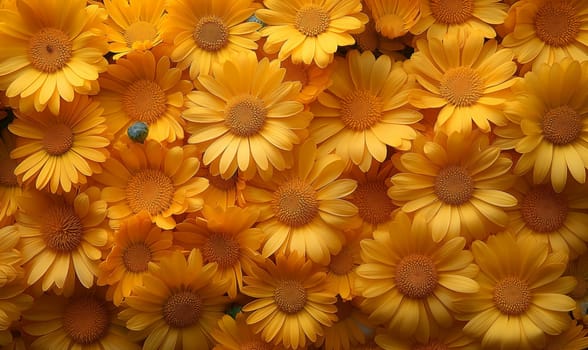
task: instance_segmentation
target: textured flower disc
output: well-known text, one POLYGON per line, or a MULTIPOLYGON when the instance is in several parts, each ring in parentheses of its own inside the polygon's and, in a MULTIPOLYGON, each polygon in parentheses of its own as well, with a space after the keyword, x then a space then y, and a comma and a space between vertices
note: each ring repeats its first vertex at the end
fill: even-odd
POLYGON ((572 5, 564 1, 547 1, 540 7, 535 16, 535 28, 537 37, 550 46, 561 47, 566 46, 574 42, 582 24, 577 17, 577 12, 572 5))
POLYGON ((192 291, 187 290, 185 291, 179 291, 171 295, 167 300, 163 306, 163 319, 171 328, 182 328, 189 327, 195 324, 199 321, 203 306, 202 300, 200 296, 192 291))
POLYGON ((564 195, 556 193, 550 186, 537 186, 529 191, 524 197, 521 202, 521 214, 526 225, 534 231, 544 233, 557 231, 558 229, 562 228, 566 220, 568 212, 568 204, 564 195))
POLYGON ((47 247, 57 252, 64 253, 68 253, 73 251, 78 247, 82 240, 83 232, 83 226, 81 220, 76 214, 71 206, 67 205, 57 205, 48 208, 44 218, 41 230, 43 233, 47 247))
POLYGON ((447 204, 454 205, 460 205, 469 201, 473 194, 474 190, 474 181, 468 173, 466 169, 460 166, 449 166, 442 169, 441 170, 435 179, 434 188, 435 193, 440 200, 447 204))
POLYGON ((438 22, 451 25, 452 24, 460 24, 465 22, 472 17, 474 10, 474 4, 473 0, 431 0, 429 5, 433 16, 438 22))
POLYGON ((201 249, 203 257, 206 261, 212 262, 216 262, 220 268, 225 268, 234 266, 238 261, 240 257, 240 247, 238 242, 232 237, 226 234, 212 233, 207 237, 204 245, 201 249))
POLYGON ((144 242, 140 242, 131 245, 127 247, 124 251, 122 255, 123 262, 127 270, 131 272, 136 273, 146 272, 148 269, 148 264, 152 259, 152 253, 150 248, 144 242))
POLYGON ((310 186, 304 182, 298 179, 292 179, 279 187, 274 196, 273 206, 276 217, 281 222, 292 227, 296 227, 304 225, 312 221, 318 213, 318 204, 316 191, 310 186))
POLYGON ((29 43, 29 57, 32 66, 41 71, 47 73, 53 73, 65 67, 72 55, 72 45, 67 34, 56 28, 47 27, 42 29, 32 36, 29 43))
POLYGON ((75 343, 88 346, 96 342, 105 336, 108 331, 110 324, 110 316, 105 303, 89 296, 71 299, 65 308, 63 319, 63 327, 66 333, 75 343))
POLYGON ((278 284, 274 291, 274 300, 278 309, 283 312, 289 314, 294 314, 304 309, 307 299, 307 294, 305 289, 301 282, 294 280, 281 280, 278 284))

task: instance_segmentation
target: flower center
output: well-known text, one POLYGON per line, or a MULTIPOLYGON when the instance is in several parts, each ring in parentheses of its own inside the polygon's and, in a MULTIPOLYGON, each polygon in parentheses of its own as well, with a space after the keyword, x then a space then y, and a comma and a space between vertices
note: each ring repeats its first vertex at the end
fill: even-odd
POLYGON ((568 204, 564 195, 556 193, 550 186, 536 186, 526 194, 521 203, 521 214, 524 221, 529 228, 536 232, 545 233, 556 231, 564 226, 568 211, 568 204))
POLYGON ((202 254, 205 260, 209 262, 217 262, 220 268, 226 268, 234 266, 239 259, 240 255, 240 247, 238 242, 229 235, 221 233, 210 233, 202 248, 202 254))
POLYGON ((329 15, 326 11, 321 8, 317 6, 307 6, 297 11, 294 24, 296 29, 301 33, 306 36, 310 36, 314 37, 324 32, 328 29, 330 23, 330 19, 329 15))
POLYGON ((435 266, 432 260, 429 256, 414 254, 402 258, 397 265, 394 279, 398 289, 402 294, 410 298, 417 299, 424 298, 432 294, 437 285, 438 277, 435 266))
POLYGON ((70 150, 73 145, 73 141, 74 137, 71 128, 65 124, 60 123, 49 126, 49 129, 44 133, 43 142, 43 146, 47 153, 53 156, 58 156, 63 154, 70 150))
POLYGON ((203 306, 202 298, 197 294, 191 291, 186 290, 177 292, 169 297, 163 306, 162 312, 164 321, 172 328, 182 328, 191 326, 197 323, 200 318, 203 306))
POLYGON ((352 271, 355 265, 354 263, 353 256, 352 252, 347 247, 343 247, 343 249, 336 255, 332 256, 329 266, 330 271, 337 275, 344 275, 352 271))
POLYGON ((280 281, 274 292, 274 300, 279 310, 288 314, 293 314, 299 312, 305 307, 307 299, 306 291, 301 282, 294 280, 286 280, 280 281))
POLYGON ((512 315, 518 315, 524 313, 529 308, 531 300, 531 294, 527 283, 516 277, 506 277, 497 283, 494 289, 493 297, 493 301, 496 306, 503 314, 512 315))
POLYGON ((582 131, 583 128, 581 116, 573 109, 566 105, 550 109, 544 116, 542 122, 542 128, 545 139, 556 145, 564 145, 575 141, 582 131))
POLYGON ((430 7, 432 15, 436 20, 438 22, 451 25, 464 23, 472 17, 474 9, 474 0, 430 0, 430 7))
POLYGON ((81 221, 70 205, 62 204, 58 204, 48 208, 43 219, 43 223, 41 228, 47 247, 57 252, 64 253, 69 253, 78 247, 81 242, 83 234, 83 226, 81 221))
POLYGON ((349 128, 358 131, 369 129, 379 121, 382 115, 382 103, 380 99, 369 92, 364 90, 357 90, 349 94, 342 100, 341 119, 344 124, 349 128))
POLYGON ((295 227, 302 226, 312 221, 318 213, 318 202, 316 198, 316 191, 310 186, 304 182, 296 178, 289 181, 280 186, 274 194, 274 198, 272 204, 274 213, 279 221, 287 225, 295 227))
POLYGON ((365 183, 359 183, 354 193, 351 202, 357 206, 359 216, 366 222, 376 225, 385 222, 390 219, 390 215, 395 208, 391 200, 387 195, 387 187, 383 182, 377 181, 372 181, 365 183))
POLYGON ((66 334, 76 343, 82 345, 89 345, 94 343, 103 338, 107 333, 110 323, 110 315, 104 303, 92 297, 80 297, 69 301, 65 308, 63 318, 63 328, 66 334))
POLYGON ((415 350, 447 350, 450 348, 445 344, 439 342, 433 341, 428 343, 427 344, 414 346, 412 349, 415 350))
POLYGON ((440 170, 434 182, 434 191, 437 197, 446 204, 453 205, 460 205, 466 203, 472 197, 474 190, 474 184, 473 180, 466 170, 466 169, 460 166, 449 166, 440 170))
POLYGON ((575 39, 581 28, 581 23, 578 18, 576 9, 569 3, 565 1, 546 1, 544 5, 537 11, 535 18, 535 28, 537 37, 550 46, 561 47, 571 44, 575 39))
POLYGON ((205 16, 199 20, 193 33, 193 37, 197 45, 204 50, 215 52, 220 50, 227 45, 229 36, 229 30, 222 20, 216 16, 205 16))
POLYGON ((449 69, 444 75, 441 80, 439 89, 442 97, 453 105, 460 107, 470 106, 477 102, 483 93, 483 82, 479 74, 473 69, 469 67, 459 67, 449 69))
POLYGON ((139 273, 144 272, 148 270, 148 263, 152 260, 152 255, 151 251, 147 245, 143 242, 138 242, 140 243, 135 243, 126 248, 122 256, 123 262, 127 270, 134 273, 139 273))
POLYGON ((244 343, 241 344, 239 350, 270 350, 274 349, 273 345, 270 344, 259 340, 255 340, 251 341, 248 341, 244 343))
POLYGON ((122 103, 124 112, 132 119, 149 123, 153 123, 157 121, 160 116, 166 111, 167 98, 165 93, 158 84, 150 80, 142 79, 132 83, 127 90, 122 96, 122 103))
POLYGON ((8 157, 0 157, 0 186, 7 187, 14 187, 19 185, 17 179, 17 178, 14 174, 14 170, 17 165, 16 161, 8 157))
POLYGON ((157 30, 151 23, 144 21, 140 21, 133 23, 128 27, 124 33, 124 37, 128 47, 132 47, 133 43, 137 42, 141 42, 150 40, 154 40, 157 34, 157 30))
POLYGON ((162 172, 158 170, 150 169, 145 169, 137 172, 129 181, 126 188, 126 196, 130 207, 134 213, 138 213, 142 210, 146 210, 152 215, 157 215, 168 209, 172 202, 174 191, 172 180, 162 172))
POLYGON ((266 119, 267 113, 263 100, 252 96, 245 96, 239 98, 228 107, 225 113, 225 124, 233 134, 242 137, 249 137, 254 135, 260 131, 263 127, 266 119))
POLYGON ((53 73, 63 68, 70 59, 72 55, 72 44, 69 39, 68 35, 59 29, 46 27, 42 29, 33 35, 29 42, 29 46, 28 53, 31 64, 34 68, 45 73, 53 73))

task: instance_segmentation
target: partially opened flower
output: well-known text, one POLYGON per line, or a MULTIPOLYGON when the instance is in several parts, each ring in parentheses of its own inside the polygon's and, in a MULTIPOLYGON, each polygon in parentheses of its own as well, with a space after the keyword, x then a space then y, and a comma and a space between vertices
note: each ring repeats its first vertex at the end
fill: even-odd
POLYGON ((375 26, 376 30, 389 39, 393 39, 405 35, 419 20, 421 16, 421 4, 423 1, 397 0, 364 0, 371 11, 372 16, 375 21, 375 26))
POLYGON ((106 11, 96 5, 87 6, 85 0, 17 0, 17 9, 3 10, 0 25, 0 40, 4 48, 0 53, 0 90, 5 90, 8 97, 19 97, 21 109, 42 111, 48 106, 53 114, 59 114, 61 99, 70 102, 74 99, 75 92, 88 92, 100 73, 106 70, 107 62, 103 56, 108 50, 108 46, 103 37, 102 23, 106 18, 106 11))
POLYGON ((10 158, 10 152, 16 147, 15 140, 15 136, 6 129, 0 130, 0 220, 14 215, 17 210, 17 198, 22 195, 22 188, 18 181, 17 176, 13 173, 18 163, 14 160, 10 158))
POLYGON ((263 341, 293 349, 304 348, 311 342, 316 342, 317 337, 324 334, 324 327, 330 327, 337 318, 335 314, 338 308, 334 305, 337 300, 334 293, 325 289, 325 273, 321 270, 311 261, 296 253, 288 255, 277 255, 275 263, 268 259, 262 266, 255 266, 244 278, 245 285, 242 292, 246 295, 256 298, 243 307, 243 311, 247 313, 247 324, 251 325, 255 333, 261 334, 263 341))

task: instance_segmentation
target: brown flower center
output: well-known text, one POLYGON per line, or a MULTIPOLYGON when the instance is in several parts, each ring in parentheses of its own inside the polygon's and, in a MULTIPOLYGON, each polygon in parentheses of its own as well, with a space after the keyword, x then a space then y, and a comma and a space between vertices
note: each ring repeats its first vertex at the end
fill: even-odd
POLYGON ((126 42, 128 47, 132 47, 133 43, 137 42, 141 42, 149 40, 154 40, 157 35, 157 30, 154 25, 148 22, 144 21, 138 21, 133 23, 128 27, 124 33, 124 38, 126 42))
POLYGON ((535 16, 535 28, 537 37, 548 45, 558 47, 566 46, 572 43, 576 39, 581 27, 581 23, 577 16, 578 12, 568 1, 546 1, 544 5, 538 10, 535 16))
POLYGON ((536 232, 547 233, 556 231, 563 226, 567 217, 568 209, 568 204, 565 195, 556 193, 551 186, 536 186, 527 193, 522 200, 520 208, 523 220, 529 228, 536 232))
POLYGON ((204 50, 214 52, 218 51, 225 47, 229 41, 229 31, 222 19, 216 16, 205 16, 199 20, 193 33, 193 37, 198 47, 204 50))
POLYGON ((463 107, 470 106, 476 103, 483 94, 483 81, 478 72, 469 67, 458 67, 449 69, 444 75, 441 80, 439 88, 441 97, 457 107, 463 107))
POLYGON ((347 96, 342 100, 341 119, 345 126, 356 131, 360 131, 368 129, 377 123, 378 123, 382 116, 382 102, 380 98, 371 94, 371 92, 362 90, 356 90, 347 96))
POLYGON ((154 123, 163 115, 167 108, 166 109, 167 98, 165 93, 159 85, 153 81, 144 79, 142 79, 132 83, 127 90, 122 96, 122 105, 124 111, 130 119, 150 123, 154 123))
POLYGON ((404 295, 410 298, 417 299, 425 298, 432 294, 437 286, 438 277, 435 266, 431 258, 428 256, 416 254, 412 254, 404 257, 397 264, 394 280, 399 291, 404 295))
POLYGON ((134 273, 140 273, 148 271, 148 264, 152 258, 152 253, 148 246, 143 242, 139 242, 131 245, 125 249, 122 255, 123 262, 127 270, 134 273))
POLYGON ((332 256, 329 266, 330 271, 337 275, 344 275, 352 271, 355 265, 352 252, 348 247, 344 247, 337 255, 332 256))
POLYGON ((169 297, 163 306, 163 319, 171 328, 183 328, 191 326, 195 324, 199 321, 203 306, 202 298, 197 294, 191 291, 186 290, 177 292, 169 297))
POLYGON ((465 22, 472 17, 474 9, 474 0, 430 0, 430 6, 431 12, 436 21, 445 24, 460 24, 465 22))
POLYGON ((240 245, 234 238, 227 234, 219 233, 210 233, 202 248, 201 248, 204 259, 208 262, 216 262, 220 268, 228 268, 234 266, 239 259, 240 255, 240 245))
POLYGON ((110 324, 110 316, 105 304, 93 297, 79 297, 69 301, 65 308, 63 318, 63 328, 68 337, 72 339, 75 343, 82 345, 90 345, 100 340, 107 334, 110 324))
POLYGON ((371 182, 359 183, 353 194, 351 202, 357 206, 359 216, 366 222, 376 225, 385 222, 390 219, 391 214, 395 207, 390 199, 387 195, 387 187, 383 181, 372 181, 371 182))
POLYGON ((44 237, 47 247, 57 252, 64 253, 69 253, 76 249, 81 242, 84 230, 82 222, 71 205, 61 204, 57 204, 47 208, 42 221, 41 231, 44 237))
POLYGON ((147 210, 152 215, 157 215, 169 208, 172 202, 174 191, 173 183, 169 177, 159 170, 148 169, 137 171, 129 181, 126 188, 126 195, 128 203, 134 213, 138 213, 143 210, 147 210))
POLYGON ((440 170, 434 182, 434 191, 437 197, 446 204, 453 205, 460 205, 469 201, 473 194, 474 190, 474 184, 473 180, 464 167, 460 166, 449 166, 440 170))
POLYGON ((448 350, 449 348, 447 345, 436 341, 433 341, 423 345, 415 345, 412 350, 448 350))
POLYGON ((63 123, 60 123, 49 126, 48 130, 45 131, 43 139, 43 147, 47 153, 53 156, 57 156, 61 155, 65 153, 71 149, 73 145, 74 136, 71 128, 63 123))
POLYGON ((556 145, 566 145, 576 140, 581 133, 583 128, 581 116, 573 109, 566 105, 550 109, 544 116, 542 122, 543 134, 546 140, 556 145))
POLYGON ((328 29, 330 22, 330 18, 328 13, 320 7, 311 5, 298 10, 296 14, 294 25, 297 30, 304 35, 314 37, 324 32, 328 29))
POLYGON ((242 137, 249 137, 255 135, 263 128, 266 119, 267 113, 263 100, 252 96, 246 96, 236 99, 236 101, 230 104, 225 113, 225 124, 233 134, 242 137))
POLYGON ((315 190, 308 184, 296 178, 281 185, 274 194, 274 198, 272 202, 272 207, 277 219, 284 224, 295 227, 302 226, 312 221, 318 213, 318 202, 316 198, 317 194, 315 190))
POLYGON ((283 280, 278 283, 278 285, 274 291, 274 300, 278 309, 283 312, 289 314, 293 314, 299 312, 305 307, 307 299, 307 293, 301 282, 294 280, 283 280))
POLYGON ((531 301, 531 294, 527 283, 516 277, 506 277, 497 283, 494 289, 493 298, 494 305, 504 314, 511 315, 518 315, 524 313, 529 308, 531 301))
POLYGON ((36 69, 45 73, 53 73, 63 68, 69 61, 72 55, 72 44, 67 34, 60 30, 55 28, 46 27, 34 34, 29 41, 28 55, 32 66, 36 69))

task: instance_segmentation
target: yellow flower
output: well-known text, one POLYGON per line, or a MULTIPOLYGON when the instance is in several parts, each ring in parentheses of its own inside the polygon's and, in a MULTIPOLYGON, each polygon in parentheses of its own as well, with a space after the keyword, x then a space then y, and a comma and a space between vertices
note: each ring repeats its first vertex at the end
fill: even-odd
POLYGON ((387 156, 387 145, 397 149, 406 150, 410 148, 410 141, 417 137, 412 125, 422 119, 422 115, 415 110, 406 107, 408 92, 408 77, 400 62, 394 62, 388 56, 383 55, 376 59, 371 52, 360 53, 354 50, 347 54, 345 59, 338 59, 332 78, 333 84, 322 94, 318 96, 318 101, 310 107, 315 116, 309 128, 311 138, 318 142, 320 152, 334 152, 344 159, 358 165, 363 171, 367 171, 373 159, 383 163, 387 156))
POLYGON ((494 25, 503 23, 506 17, 508 6, 499 0, 464 0, 460 1, 454 0, 420 0, 420 6, 421 16, 419 21, 414 25, 410 31, 414 34, 420 34, 426 31, 429 38, 433 38, 453 37, 460 40, 472 33, 479 33, 485 38, 493 38, 497 35, 493 26, 494 25))
POLYGON ((140 350, 140 346, 128 339, 126 329, 116 318, 116 313, 114 307, 103 299, 95 290, 89 291, 84 290, 69 298, 62 296, 45 294, 36 299, 32 308, 23 314, 25 322, 23 326, 25 333, 37 337, 31 344, 30 349, 35 350, 58 349, 75 349, 84 350, 101 349, 140 350))
POLYGON ((256 299, 243 306, 243 311, 248 313, 247 324, 251 325, 255 333, 261 333, 262 339, 267 342, 293 349, 304 348, 311 342, 316 342, 317 337, 324 334, 324 327, 330 327, 337 318, 335 314, 337 310, 335 305, 336 299, 335 294, 324 289, 325 273, 318 269, 311 260, 305 260, 300 254, 294 253, 290 255, 277 255, 275 263, 269 259, 261 266, 253 268, 244 279, 245 285, 242 292, 247 295, 256 299))
POLYGON ((581 325, 579 325, 574 321, 569 321, 569 327, 564 332, 558 335, 550 335, 546 337, 546 342, 544 350, 582 350, 588 348, 588 330, 581 325))
POLYGON ((15 175, 21 177, 24 183, 33 183, 38 190, 49 189, 52 193, 69 192, 73 186, 86 183, 89 176, 101 171, 102 163, 106 161, 109 153, 106 149, 110 142, 106 135, 106 124, 102 114, 103 110, 99 103, 83 95, 76 95, 72 102, 67 102, 63 104, 58 115, 54 115, 48 111, 24 113, 17 113, 17 118, 9 126, 9 130, 16 135, 16 146, 10 153, 11 157, 18 160, 18 164, 14 170, 15 175))
MULTIPOLYGON (((325 283, 325 289, 331 290, 339 295, 341 299, 346 301, 350 300, 357 295, 355 281, 357 277, 356 268, 361 264, 360 249, 360 242, 364 237, 361 230, 343 230, 345 243, 339 252, 331 255, 329 264, 327 267, 327 275, 325 283)), ((371 231, 368 233, 371 235, 371 231)))
POLYGON ((178 68, 183 69, 189 68, 189 75, 192 80, 201 74, 209 74, 215 63, 222 63, 228 60, 231 55, 240 56, 258 48, 256 42, 261 36, 257 31, 261 25, 254 22, 244 22, 252 15, 256 8, 250 0, 219 1, 215 0, 178 0, 168 2, 166 8, 168 14, 163 25, 163 32, 164 40, 173 44, 173 50, 170 57, 174 62, 178 62, 178 68))
POLYGON ((214 350, 285 350, 285 348, 281 346, 275 346, 262 340, 260 336, 254 333, 251 326, 246 323, 246 317, 242 312, 236 315, 235 319, 228 315, 224 315, 219 321, 217 327, 210 333, 216 343, 214 350))
POLYGON ((466 242, 463 237, 456 237, 437 243, 433 241, 424 221, 417 218, 412 222, 406 214, 399 212, 389 230, 375 231, 373 239, 366 239, 361 242, 361 255, 363 262, 357 269, 356 285, 360 295, 365 298, 361 304, 361 309, 370 314, 369 319, 377 324, 382 324, 395 334, 404 337, 413 336, 420 341, 426 341, 429 337, 431 330, 452 326, 456 302, 478 292, 479 286, 472 278, 476 276, 478 269, 476 265, 472 264, 473 259, 470 250, 463 250, 466 242))
POLYGON ((480 285, 480 290, 476 295, 457 301, 458 310, 468 314, 456 316, 468 322, 464 328, 465 333, 481 339, 483 347, 489 349, 526 349, 543 348, 545 344, 545 335, 557 335, 569 328, 570 320, 568 313, 575 308, 575 301, 565 294, 572 291, 576 282, 573 276, 560 277, 567 266, 567 255, 556 252, 549 253, 549 245, 531 238, 517 239, 509 232, 489 237, 486 242, 480 241, 473 242, 471 250, 480 269, 476 280, 480 285))
POLYGON ((127 328, 133 331, 138 331, 146 337, 144 344, 144 349, 173 349, 177 346, 183 349, 191 348, 198 349, 210 349, 210 334, 223 314, 227 298, 223 295, 226 290, 227 284, 211 283, 218 267, 215 263, 203 265, 203 260, 199 250, 193 248, 187 259, 181 253, 176 252, 162 260, 159 265, 149 264, 149 275, 144 276, 144 282, 143 286, 136 287, 133 294, 124 301, 127 307, 119 313, 119 318, 126 321, 127 328))
POLYGON ((434 241, 440 241, 446 236, 452 237, 459 235, 464 236, 469 241, 486 238, 490 231, 504 227, 509 221, 504 209, 517 205, 517 199, 504 191, 511 187, 514 179, 509 172, 513 161, 501 154, 500 149, 488 145, 488 138, 485 134, 475 133, 465 135, 456 132, 448 137, 440 133, 435 141, 427 141, 422 148, 401 155, 398 162, 401 172, 391 177, 392 186, 388 190, 388 194, 406 213, 414 213, 426 219, 434 241))
POLYGON ((364 0, 371 11, 372 16, 375 21, 375 29, 387 38, 392 39, 403 36, 418 22, 421 16, 421 4, 423 1, 397 0, 364 0))
MULTIPOLYGON (((527 66, 526 71, 532 66, 534 70, 544 63, 551 64, 559 62, 568 56, 581 62, 588 58, 588 3, 582 0, 522 0, 515 3, 509 11, 509 16, 515 21, 513 30, 503 38, 502 44, 506 47, 514 49, 516 59, 527 66)), ((568 91, 574 91, 572 87, 567 86, 568 91)))
POLYGON ((17 198, 22 195, 22 188, 13 172, 17 166, 17 162, 10 158, 10 152, 16 147, 14 135, 10 133, 7 129, 0 130, 0 220, 14 215, 17 210, 17 198))
POLYGON ((496 129, 495 133, 499 138, 495 144, 505 149, 512 149, 521 154, 514 169, 515 174, 522 175, 532 170, 534 183, 538 184, 549 180, 556 192, 561 192, 565 187, 569 172, 576 181, 582 183, 586 182, 586 171, 588 165, 588 92, 584 87, 588 85, 588 61, 580 62, 569 59, 551 65, 543 64, 525 75, 524 80, 518 85, 515 97, 505 105, 505 113, 511 123, 505 127, 496 129))
POLYGON ((101 91, 98 98, 102 104, 109 131, 115 134, 121 131, 126 132, 128 127, 138 121, 146 123, 149 127, 149 132, 147 138, 161 142, 166 141, 171 142, 184 138, 184 121, 180 115, 183 108, 185 95, 192 90, 192 83, 187 80, 182 80, 180 69, 171 67, 169 57, 165 56, 155 55, 149 51, 129 53, 126 57, 109 66, 106 74, 102 75, 100 79, 101 91))
POLYGON ((349 228, 354 225, 353 218, 357 212, 357 208, 343 198, 351 193, 357 187, 354 179, 339 179, 344 169, 344 162, 338 157, 332 154, 319 156, 315 146, 312 142, 307 141, 295 150, 295 167, 276 174, 268 181, 251 181, 244 190, 245 201, 250 205, 260 209, 261 213, 257 227, 263 229, 267 237, 263 245, 262 256, 268 257, 276 252, 285 253, 296 252, 303 256, 307 256, 313 261, 325 265, 329 263, 331 254, 337 254, 341 250, 343 242, 342 228, 349 228))
POLYGON ((26 280, 22 278, 20 278, 0 288, 0 332, 9 329, 12 323, 19 320, 22 312, 30 308, 33 303, 33 298, 24 292, 27 287, 26 280))
POLYGON ((117 60, 130 52, 137 50, 148 50, 162 42, 161 31, 162 26, 165 16, 165 0, 104 0, 104 5, 109 17, 106 23, 106 33, 109 44, 109 51, 115 54, 112 59, 117 60))
POLYGON ((147 212, 142 212, 137 215, 122 221, 119 230, 115 233, 113 245, 110 249, 104 261, 100 263, 98 273, 97 285, 109 285, 106 295, 108 300, 112 300, 116 306, 120 305, 125 297, 130 296, 134 288, 143 284, 143 276, 147 274, 149 262, 158 263, 173 251, 172 245, 173 237, 171 232, 163 231, 152 223, 147 212))
POLYGON ((517 67, 513 60, 512 50, 499 48, 496 40, 485 41, 478 33, 471 33, 461 45, 456 36, 448 36, 441 40, 436 38, 417 40, 416 51, 406 63, 407 72, 414 74, 421 87, 410 92, 409 102, 418 108, 441 108, 435 124, 435 131, 442 131, 446 133, 471 131, 473 121, 483 132, 490 132, 490 122, 499 125, 505 125, 507 121, 502 110, 504 104, 512 95, 510 88, 516 81, 513 77, 517 67))
POLYGON ((332 83, 330 78, 332 73, 332 66, 328 66, 327 68, 320 68, 314 64, 307 65, 302 63, 293 64, 291 57, 281 62, 281 66, 285 69, 284 81, 296 81, 300 82, 302 87, 300 93, 296 99, 304 104, 308 104, 316 100, 317 96, 321 93, 332 83))
POLYGON ((103 56, 108 50, 108 46, 102 35, 101 24, 106 18, 106 12, 95 5, 86 6, 86 0, 16 0, 18 10, 2 10, 3 19, 0 23, 0 40, 4 48, 0 53, 0 90, 5 90, 8 97, 20 97, 20 111, 35 109, 40 112, 48 106, 53 114, 58 114, 60 110, 60 99, 70 102, 74 99, 75 92, 82 93, 91 90, 100 72, 106 71, 107 61, 103 56))
POLYGON ((270 176, 274 168, 281 171, 292 164, 287 161, 294 145, 301 141, 300 131, 306 128, 313 114, 304 110, 304 105, 296 100, 301 86, 299 82, 283 82, 285 70, 279 67, 279 61, 265 58, 258 62, 254 54, 237 56, 221 65, 216 65, 213 71, 213 76, 205 75, 198 76, 198 81, 203 87, 199 90, 188 94, 187 108, 183 113, 184 118, 192 123, 186 128, 191 135, 187 142, 202 145, 206 148, 203 157, 203 163, 211 168, 213 174, 219 174, 226 179, 234 175, 238 168, 250 178, 257 172, 264 173, 270 176))
POLYGON ((66 295, 70 295, 73 290, 76 279, 86 288, 93 286, 99 262, 102 256, 102 248, 108 243, 108 231, 104 227, 107 209, 106 202, 100 199, 100 190, 94 186, 77 194, 73 191, 61 196, 44 194, 39 192, 31 192, 29 196, 19 199, 20 210, 16 214, 17 226, 21 236, 21 241, 19 245, 23 258, 23 266, 26 271, 28 285, 40 282, 43 292, 55 287, 66 295))
POLYGON ((19 241, 20 235, 15 225, 0 227, 0 288, 2 288, 18 279, 24 277, 24 272, 21 266, 21 252, 15 247, 19 241))
POLYGON ((122 145, 116 152, 116 156, 107 160, 102 173, 94 176, 95 180, 104 185, 104 190, 102 196, 109 204, 108 214, 111 228, 118 228, 120 221, 125 219, 144 210, 148 212, 151 219, 159 227, 165 230, 173 229, 176 225, 174 215, 198 211, 202 208, 203 200, 199 195, 208 187, 208 179, 195 176, 199 168, 200 163, 197 157, 197 150, 190 146, 176 146, 168 148, 154 141, 148 141, 143 145, 134 143, 122 145))
POLYGON ((423 341, 419 341, 413 337, 411 338, 398 337, 393 334, 380 334, 376 335, 376 343, 386 350, 471 350, 480 350, 481 348, 479 341, 463 333, 463 329, 464 323, 459 322, 447 329, 435 330, 429 339, 423 341))
POLYGON ((201 251, 205 263, 217 263, 218 267, 212 283, 228 285, 227 293, 230 298, 235 298, 243 286, 243 273, 259 259, 258 251, 264 236, 262 229, 251 227, 256 223, 259 213, 250 207, 242 208, 232 206, 227 208, 204 206, 202 213, 204 220, 194 219, 189 219, 177 225, 174 235, 174 240, 179 243, 185 249, 197 248, 201 251))
POLYGON ((261 30, 262 35, 268 37, 263 48, 269 54, 279 52, 278 56, 282 60, 291 56, 292 62, 310 64, 314 62, 319 68, 324 68, 332 61, 338 46, 352 45, 355 41, 352 35, 362 32, 368 20, 368 16, 361 12, 362 5, 360 0, 303 0, 292 2, 285 2, 281 0, 265 0, 263 5, 267 8, 256 11, 256 16, 267 25, 261 30))
POLYGON ((232 206, 244 206, 244 198, 242 192, 246 185, 246 182, 242 174, 238 172, 229 178, 224 180, 220 175, 212 175, 209 167, 201 167, 197 175, 198 176, 206 178, 209 180, 209 186, 201 195, 204 202, 213 207, 219 206, 224 208, 232 206))

